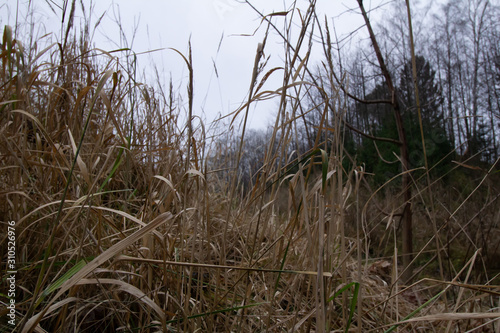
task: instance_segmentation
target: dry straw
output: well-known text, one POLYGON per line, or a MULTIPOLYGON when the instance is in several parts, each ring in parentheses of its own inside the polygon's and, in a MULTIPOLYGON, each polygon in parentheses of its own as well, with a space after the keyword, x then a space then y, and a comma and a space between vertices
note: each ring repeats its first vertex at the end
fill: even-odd
MULTIPOLYGON (((0 62, 0 125, 1 215, 17 222, 17 279, 16 316, 19 332, 111 331, 142 332, 226 332, 286 331, 295 332, 472 331, 475 326, 485 332, 499 331, 498 278, 472 282, 481 264, 479 248, 448 278, 422 279, 419 271, 406 271, 416 282, 407 287, 403 282, 396 220, 408 202, 401 196, 384 196, 392 181, 415 172, 408 169, 378 189, 372 189, 362 166, 344 148, 349 96, 349 77, 336 66, 327 22, 317 17, 315 0, 303 11, 293 5, 289 11, 261 16, 265 37, 257 49, 247 100, 227 118, 232 128, 242 128, 240 133, 229 132, 224 118, 209 126, 195 116, 193 106, 195 74, 191 53, 202 52, 189 43, 187 54, 169 48, 188 66, 187 95, 159 82, 140 83, 137 77, 137 56, 128 47, 107 52, 92 48, 90 26, 79 35, 72 23, 76 1, 63 11, 63 42, 51 43, 46 35, 28 44, 8 26, 4 28, 0 62), (246 162, 248 138, 247 119, 252 105, 273 97, 277 102, 276 120, 262 147, 261 161, 245 185, 240 171, 246 162), (282 37, 284 49, 281 68, 267 68, 266 40, 271 33, 282 37), (323 76, 318 78, 309 63, 315 37, 324 44, 323 76), (298 134, 305 119, 318 110, 321 116, 315 129, 306 127, 307 139, 298 134), (282 86, 270 88, 267 81, 271 75, 282 75, 282 86), (383 257, 369 252, 374 246, 387 250, 383 257), (306 102, 311 95, 320 96, 312 106, 306 102)), ((434 230, 433 241, 419 242, 411 264, 416 268, 443 265, 447 227, 461 233, 459 215, 495 168, 491 169, 460 206, 447 207, 445 202, 434 200, 426 213, 435 221, 450 212, 443 226, 434 230)), ((421 190, 414 179, 411 201, 428 200, 443 185, 429 182, 421 190)), ((488 212, 496 201, 492 200, 477 211, 488 212)), ((2 236, 2 254, 6 242, 2 236)))

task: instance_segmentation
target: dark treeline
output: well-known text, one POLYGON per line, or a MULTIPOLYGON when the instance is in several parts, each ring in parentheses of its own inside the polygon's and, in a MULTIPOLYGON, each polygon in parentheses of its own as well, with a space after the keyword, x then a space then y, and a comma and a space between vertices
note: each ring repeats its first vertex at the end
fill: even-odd
MULTIPOLYGON (((500 16, 498 1, 474 0, 451 1, 430 7, 414 6, 413 15, 417 79, 423 131, 428 165, 436 175, 442 173, 451 159, 472 162, 492 163, 498 158, 500 151, 498 134, 500 130, 500 27, 498 20, 500 16)), ((308 90, 306 98, 307 102, 297 132, 301 142, 292 142, 288 151, 302 153, 313 147, 324 109, 322 94, 331 94, 330 100, 335 101, 334 94, 343 94, 345 101, 343 106, 329 105, 330 120, 336 117, 342 120, 344 148, 351 158, 356 157, 356 163, 366 165, 366 170, 375 174, 374 179, 379 183, 397 174, 401 166, 397 159, 397 145, 388 141, 398 139, 394 117, 390 103, 372 103, 395 98, 399 100, 408 140, 410 167, 415 168, 424 166, 424 154, 412 72, 412 66, 406 8, 402 2, 393 5, 377 23, 376 34, 398 93, 392 97, 387 89, 368 38, 361 38, 357 46, 347 49, 345 40, 332 41, 330 45, 336 73, 331 73, 324 60, 309 78, 323 88, 323 92, 316 90, 308 90), (332 87, 330 78, 333 74, 337 84, 332 87)), ((253 163, 240 163, 242 182, 248 184, 263 158, 264 151, 259 149, 259 142, 267 139, 264 132, 257 131, 247 136, 245 147, 246 158, 253 163)), ((320 142, 326 140, 332 129, 324 128, 320 134, 320 142)))
MULTIPOLYGON (((461 0, 448 2, 436 8, 413 8, 417 81, 423 130, 429 167, 434 166, 455 148, 453 156, 465 160, 472 157, 476 160, 492 164, 499 156, 498 134, 500 123, 500 27, 498 23, 499 11, 496 1, 461 0)), ((367 101, 399 99, 410 152, 410 167, 424 166, 421 134, 413 78, 406 8, 403 4, 395 4, 381 22, 378 29, 377 38, 396 86, 397 96, 390 96, 374 59, 367 41, 348 56, 341 56, 342 66, 349 77, 348 92, 359 100, 367 101)), ((348 127, 357 129, 346 134, 346 146, 376 172, 381 163, 396 160, 391 150, 396 150, 396 146, 384 141, 368 140, 360 132, 379 138, 398 139, 392 111, 388 103, 367 104, 349 97, 347 112, 343 116, 348 127)), ((320 70, 318 76, 324 75, 320 70)))

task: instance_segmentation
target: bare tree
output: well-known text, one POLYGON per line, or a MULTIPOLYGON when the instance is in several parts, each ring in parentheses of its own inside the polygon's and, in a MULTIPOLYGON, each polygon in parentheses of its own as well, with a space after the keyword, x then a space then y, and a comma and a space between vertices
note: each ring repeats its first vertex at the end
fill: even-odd
POLYGON ((409 170, 409 156, 408 145, 399 102, 397 96, 397 92, 391 75, 387 67, 376 37, 364 6, 362 0, 358 0, 358 4, 368 30, 371 42, 379 64, 381 72, 385 80, 386 85, 392 97, 390 102, 393 109, 395 119, 398 133, 400 152, 400 157, 402 165, 402 186, 404 202, 402 232, 402 255, 404 268, 403 279, 406 280, 411 276, 410 264, 412 260, 413 245, 412 224, 411 197, 412 197, 409 170))

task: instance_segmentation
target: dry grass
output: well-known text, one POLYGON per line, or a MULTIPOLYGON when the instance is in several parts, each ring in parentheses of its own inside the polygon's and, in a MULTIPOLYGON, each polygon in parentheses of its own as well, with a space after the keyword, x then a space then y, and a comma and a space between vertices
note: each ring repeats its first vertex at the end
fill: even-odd
MULTIPOLYGON (((237 166, 241 156, 241 149, 228 170, 223 151, 206 132, 207 126, 192 117, 193 81, 190 52, 182 57, 189 71, 187 106, 171 87, 166 91, 138 82, 126 50, 109 54, 90 47, 91 40, 72 38, 62 44, 53 44, 42 50, 30 45, 22 46, 5 26, 0 61, 0 174, 1 180, 0 213, 4 221, 16 220, 17 246, 17 320, 19 332, 160 332, 350 331, 451 332, 464 331, 499 332, 499 295, 498 276, 490 277, 482 266, 480 236, 470 240, 469 249, 457 262, 450 257, 455 239, 466 240, 478 218, 498 235, 498 211, 494 207, 499 194, 488 193, 483 205, 466 196, 457 204, 452 193, 420 212, 423 222, 430 216, 442 222, 437 237, 447 258, 449 276, 421 279, 418 271, 413 285, 406 287, 400 281, 396 211, 405 203, 397 196, 368 188, 362 166, 343 169, 342 115, 348 107, 339 88, 322 102, 336 107, 335 117, 325 111, 322 123, 324 137, 317 136, 313 149, 289 154, 304 107, 303 94, 310 89, 326 90, 320 83, 308 82, 307 39, 316 19, 314 4, 303 14, 297 39, 289 37, 290 29, 277 30, 287 43, 282 87, 264 95, 259 84, 273 69, 265 68, 258 48, 247 103, 234 113, 232 122, 246 121, 250 105, 271 93, 279 102, 279 110, 263 164, 252 187, 243 193, 238 186, 237 166), (382 252, 369 256, 372 246, 382 252), (462 205, 480 214, 472 216, 462 205), (179 119, 189 120, 182 126, 179 119)), ((436 269, 436 242, 428 232, 417 231, 419 253, 414 256, 418 268, 436 269)), ((435 182, 431 191, 416 189, 415 202, 434 191, 447 191, 435 182)), ((3 293, 0 314, 5 319, 7 299, 3 293)), ((6 256, 6 236, 1 236, 2 261, 6 256)), ((495 237, 483 243, 495 247, 495 237)), ((489 174, 482 174, 482 181, 489 182, 489 174)), ((0 331, 12 329, 3 322, 0 331)))

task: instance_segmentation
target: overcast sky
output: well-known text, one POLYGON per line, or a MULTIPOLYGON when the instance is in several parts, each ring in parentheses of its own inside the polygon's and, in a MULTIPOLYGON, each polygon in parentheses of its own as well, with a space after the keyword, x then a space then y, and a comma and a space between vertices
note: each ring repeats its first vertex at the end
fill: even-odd
MULTIPOLYGON (((188 41, 191 40, 194 66, 195 95, 194 112, 209 122, 238 108, 247 95, 257 44, 262 41, 265 27, 261 27, 254 36, 241 36, 253 34, 260 24, 258 14, 242 1, 229 0, 116 0, 99 0, 94 3, 93 26, 99 16, 106 13, 94 36, 93 40, 97 47, 109 50, 130 45, 136 53, 165 48, 174 48, 187 55, 188 41), (128 45, 119 39, 119 19, 128 39, 128 45)), ((172 75, 174 87, 182 93, 186 92, 187 70, 180 56, 168 49, 152 53, 140 55, 139 63, 147 75, 151 73, 148 68, 155 64, 163 74, 163 81, 167 83, 172 75)), ((322 18, 326 16, 330 21, 335 17, 335 25, 339 34, 346 34, 359 28, 362 23, 361 15, 351 14, 339 15, 356 6, 356 0, 317 0, 317 15, 322 18)), ((60 34, 61 11, 56 5, 52 5, 56 13, 52 12, 47 3, 62 5, 63 0, 31 0, 35 13, 46 32, 60 34)), ((270 123, 278 102, 274 100, 269 102, 255 104, 250 113, 250 127, 262 128, 270 123)), ((283 43, 274 33, 268 38, 265 54, 271 56, 268 68, 283 65, 283 43)), ((250 0, 252 4, 264 14, 288 10, 293 1, 289 0, 250 0)), ((5 23, 14 27, 18 0, 7 0, 6 4, 0 5, 2 30, 5 23)), ((274 90, 280 87, 282 72, 273 75, 267 87, 274 90)), ((25 20, 24 9, 29 0, 19 0, 21 10, 19 20, 25 20)), ((309 1, 297 0, 297 7, 304 12, 308 8, 309 1)), ((274 21, 278 27, 283 27, 284 18, 275 16, 274 21)), ((365 1, 365 7, 375 7, 380 1, 365 1)), ((318 48, 318 53, 311 55, 314 62, 322 59, 318 48)), ((90 0, 81 0, 89 6, 90 0)), ((82 14, 78 11, 78 18, 82 19, 82 14)))

